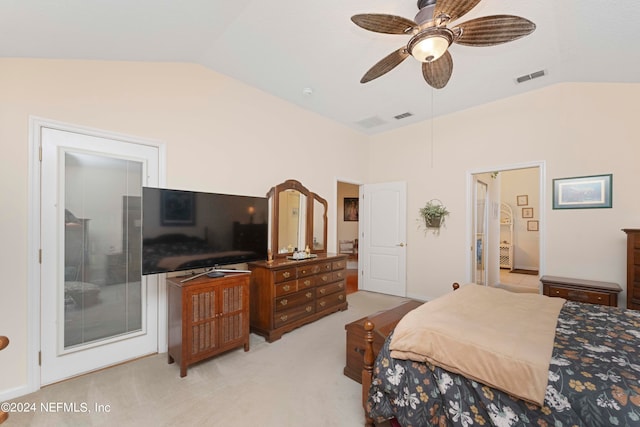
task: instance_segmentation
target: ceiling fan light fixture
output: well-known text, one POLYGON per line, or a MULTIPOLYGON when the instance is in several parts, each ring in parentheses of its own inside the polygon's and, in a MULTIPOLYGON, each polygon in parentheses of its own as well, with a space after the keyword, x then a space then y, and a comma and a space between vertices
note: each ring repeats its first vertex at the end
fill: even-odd
POLYGON ((441 57, 447 50, 453 40, 453 33, 446 28, 437 28, 433 27, 425 30, 415 35, 408 43, 407 48, 410 54, 419 61, 426 63, 434 61, 441 57))

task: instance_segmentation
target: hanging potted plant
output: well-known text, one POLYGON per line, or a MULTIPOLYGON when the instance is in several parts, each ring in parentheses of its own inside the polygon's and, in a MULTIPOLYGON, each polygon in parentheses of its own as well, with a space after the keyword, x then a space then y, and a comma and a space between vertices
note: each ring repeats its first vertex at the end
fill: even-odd
POLYGON ((428 201, 424 207, 420 208, 420 215, 423 222, 426 228, 431 228, 438 229, 444 224, 446 216, 449 215, 449 212, 439 199, 433 199, 428 201))

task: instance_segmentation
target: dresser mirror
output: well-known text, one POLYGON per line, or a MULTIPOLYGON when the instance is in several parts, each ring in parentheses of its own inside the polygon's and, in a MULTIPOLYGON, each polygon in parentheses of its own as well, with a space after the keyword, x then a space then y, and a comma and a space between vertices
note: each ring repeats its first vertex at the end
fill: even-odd
POLYGON ((312 253, 321 253, 326 252, 327 229, 327 201, 309 190, 299 182, 295 180, 288 180, 271 188, 267 195, 269 199, 272 212, 271 217, 271 249, 274 257, 284 257, 292 254, 295 249, 304 250, 308 247, 312 253))

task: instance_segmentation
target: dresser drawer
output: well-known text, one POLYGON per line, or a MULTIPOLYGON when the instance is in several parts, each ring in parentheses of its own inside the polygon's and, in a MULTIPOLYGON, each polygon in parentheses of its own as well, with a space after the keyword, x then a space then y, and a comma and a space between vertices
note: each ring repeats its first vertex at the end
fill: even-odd
POLYGON ((278 297, 286 295, 297 292, 298 288, 298 281, 292 280, 287 282, 279 283, 274 285, 275 289, 275 296, 278 297))
POLYGON ((331 262, 324 262, 326 263, 322 263, 318 264, 319 268, 319 272, 328 272, 332 271, 333 268, 332 267, 333 263, 331 262))
POLYGON ((340 293, 335 293, 327 296, 318 298, 316 302, 316 310, 319 312, 340 304, 344 303, 346 301, 346 297, 345 292, 338 292, 340 293))
POLYGON ((279 270, 274 273, 275 277, 275 283, 278 283, 289 280, 292 280, 296 278, 296 271, 295 267, 294 267, 284 270, 279 270))
POLYGON ((316 289, 316 295, 319 297, 327 296, 336 292, 343 291, 345 288, 345 281, 338 281, 340 282, 330 283, 332 284, 318 286, 316 289))
POLYGON ((305 277, 298 280, 298 289, 301 290, 312 288, 316 286, 317 282, 317 277, 315 276, 308 276, 310 277, 305 277))
POLYGON ((340 261, 336 261, 332 262, 332 270, 346 269, 346 260, 338 260, 340 261))
POLYGON ((579 290, 553 286, 549 286, 549 296, 565 298, 565 299, 578 302, 582 302, 605 305, 610 305, 610 294, 594 291, 579 290))
POLYGON ((303 318, 315 313, 315 305, 313 301, 308 303, 285 311, 275 313, 274 318, 274 323, 276 328, 282 327, 287 324, 303 318))
POLYGON ((330 272, 325 272, 327 273, 322 273, 316 276, 316 285, 318 286, 322 286, 322 285, 331 283, 333 280, 333 274, 330 272))
POLYGON ((347 273, 346 275, 346 270, 337 270, 339 271, 334 271, 332 274, 332 280, 335 281, 342 280, 346 279, 347 273))
POLYGON ((321 271, 321 266, 318 264, 313 264, 308 266, 298 267, 297 269, 297 273, 298 277, 305 277, 310 276, 316 274, 321 271))
POLYGON ((311 302, 315 299, 315 289, 308 289, 281 297, 275 299, 275 311, 280 311, 287 310, 291 308, 311 302))

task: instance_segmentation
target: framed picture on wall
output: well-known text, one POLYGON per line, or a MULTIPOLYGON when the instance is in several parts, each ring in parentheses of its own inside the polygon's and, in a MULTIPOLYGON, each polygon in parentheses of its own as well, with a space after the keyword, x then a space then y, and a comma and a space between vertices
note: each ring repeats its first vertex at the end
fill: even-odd
POLYGON ((553 180, 553 209, 578 209, 601 208, 612 208, 612 174, 602 175, 554 179, 553 180))
POLYGON ((348 198, 344 197, 344 221, 358 221, 359 217, 359 198, 348 198))
POLYGON ((518 195, 517 198, 517 206, 527 206, 528 204, 528 195, 518 195))
POLYGON ((539 231, 539 224, 538 220, 531 220, 527 221, 527 231, 539 231))
POLYGON ((533 211, 533 207, 524 207, 526 208, 522 208, 522 218, 533 218, 534 216, 533 211))

